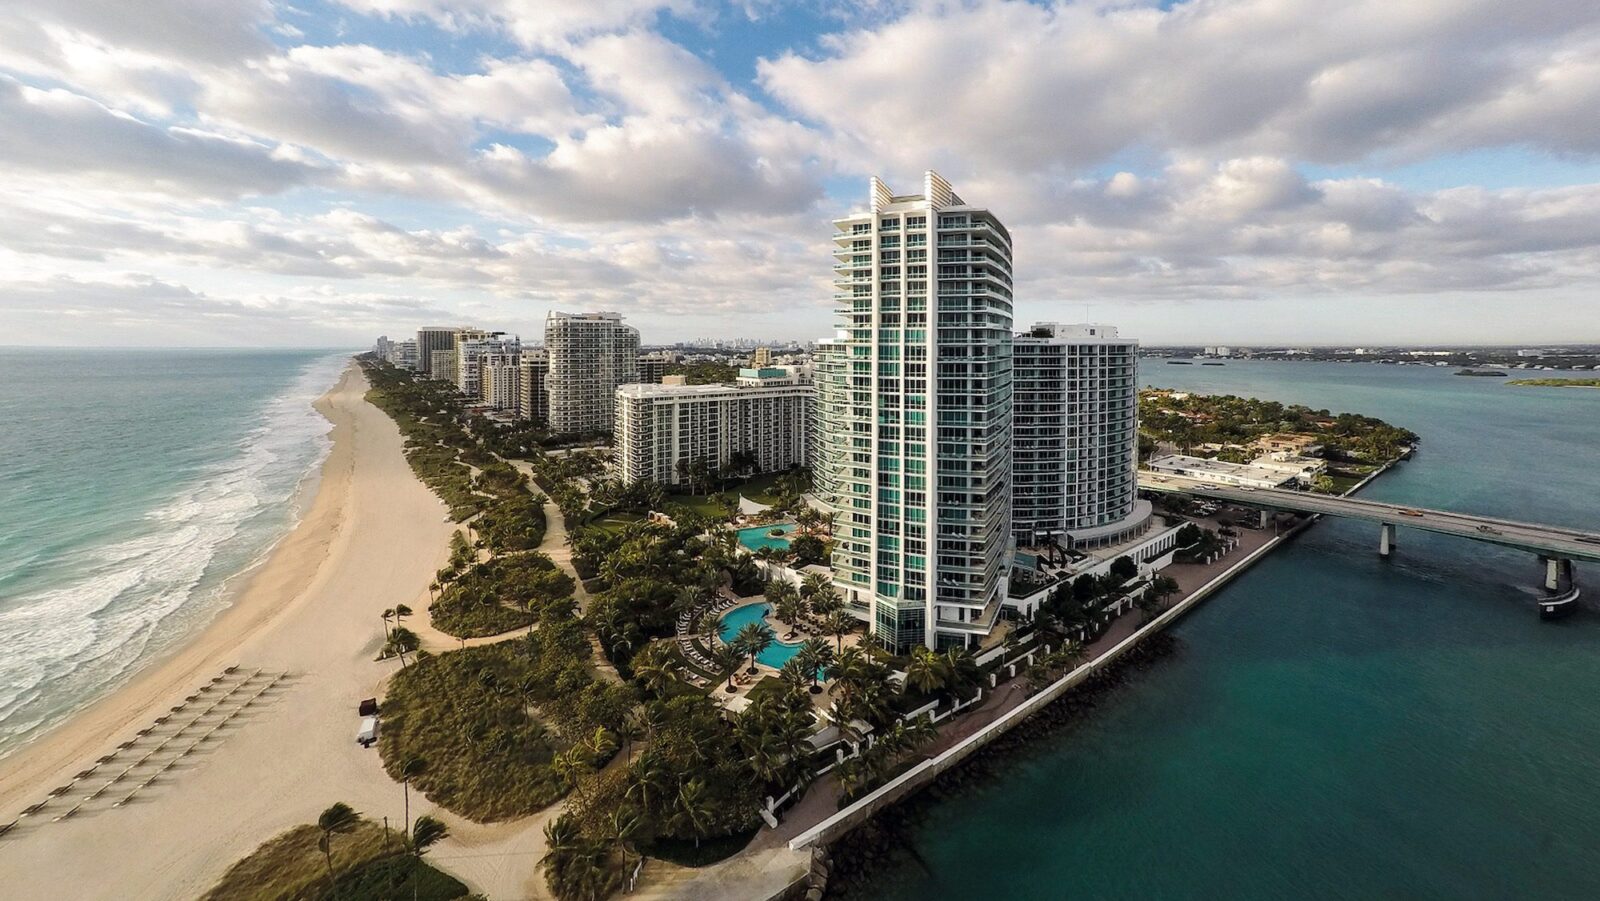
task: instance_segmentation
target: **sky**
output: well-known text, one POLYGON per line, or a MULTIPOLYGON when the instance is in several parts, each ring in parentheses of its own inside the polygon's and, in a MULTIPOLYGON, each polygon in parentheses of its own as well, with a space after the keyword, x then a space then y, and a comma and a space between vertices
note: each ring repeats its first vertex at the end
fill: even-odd
POLYGON ((929 168, 1007 223, 1014 237, 1017 327, 1036 320, 1108 322, 1151 344, 1600 343, 1600 4, 1581 0, 1082 0, 1078 2, 833 0, 6 0, 0 25, 0 344, 144 346, 359 346, 424 325, 470 323, 540 337, 547 310, 616 310, 641 329, 647 345, 714 336, 807 340, 832 334, 830 220, 865 205, 869 175, 911 193, 929 168))

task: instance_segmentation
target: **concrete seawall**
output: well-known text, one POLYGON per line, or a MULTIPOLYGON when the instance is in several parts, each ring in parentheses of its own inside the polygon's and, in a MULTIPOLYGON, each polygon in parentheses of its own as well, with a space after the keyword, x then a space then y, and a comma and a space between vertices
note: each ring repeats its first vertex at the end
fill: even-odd
MULTIPOLYGON (((1321 515, 1312 515, 1242 558, 1095 659, 1080 666, 979 731, 936 756, 918 764, 890 782, 792 839, 788 846, 796 851, 832 843, 881 811, 914 794, 938 777, 1121 657, 1145 639, 1165 629, 1279 546, 1316 522, 1321 515)), ((1354 494, 1396 464, 1391 460, 1343 493, 1354 494)))

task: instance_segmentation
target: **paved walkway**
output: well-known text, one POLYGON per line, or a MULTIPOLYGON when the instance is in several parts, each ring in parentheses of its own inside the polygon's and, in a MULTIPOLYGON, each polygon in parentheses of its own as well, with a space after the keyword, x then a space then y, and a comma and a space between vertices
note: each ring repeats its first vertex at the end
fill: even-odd
MULTIPOLYGON (((937 737, 918 756, 919 760, 933 758, 992 723, 1027 699, 1026 681, 1018 677, 989 691, 984 701, 941 726, 937 737)), ((785 814, 777 829, 762 831, 752 843, 750 851, 788 846, 787 842, 838 811, 839 785, 831 772, 815 782, 800 801, 785 814)), ((1211 565, 1173 564, 1160 572, 1178 582, 1179 591, 1168 599, 1163 609, 1173 606, 1246 556, 1269 542, 1276 535, 1271 527, 1263 530, 1240 530, 1237 546, 1211 565)), ((1097 659, 1141 627, 1147 620, 1142 612, 1134 610, 1119 617, 1101 637, 1087 646, 1083 665, 1097 659)), ((1217 524, 1209 520, 1197 520, 1204 526, 1215 528, 1217 524)))

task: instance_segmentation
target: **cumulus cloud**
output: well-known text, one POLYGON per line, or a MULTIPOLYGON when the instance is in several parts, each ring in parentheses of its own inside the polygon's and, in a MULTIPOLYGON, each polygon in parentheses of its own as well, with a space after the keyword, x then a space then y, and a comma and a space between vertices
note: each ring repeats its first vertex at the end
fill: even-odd
POLYGON ((855 165, 888 164, 912 172, 931 161, 956 169, 1012 168, 1028 173, 1095 165, 1129 148, 1151 147, 1216 156, 1265 153, 1321 162, 1353 161, 1384 154, 1409 157, 1520 140, 1560 152, 1595 150, 1595 130, 1563 126, 1594 108, 1600 6, 1556 0, 1529 0, 1511 7, 1495 0, 1253 0, 1178 3, 1169 9, 1090 3, 1002 2, 931 4, 886 24, 831 36, 815 58, 789 52, 761 64, 761 83, 793 109, 850 139, 855 165))
POLYGON ((191 127, 163 126, 142 120, 65 89, 39 90, 0 74, 0 161, 18 169, 61 174, 72 178, 125 187, 134 192, 153 190, 186 195, 233 196, 277 191, 315 179, 317 168, 271 145, 191 127))
POLYGON ((1059 221, 1041 224, 1019 237, 1020 296, 1062 298, 1106 296, 1171 297, 1232 297, 1380 293, 1397 294, 1548 288, 1571 282, 1600 261, 1600 185, 1490 191, 1473 188, 1418 193, 1372 179, 1307 180, 1281 159, 1253 158, 1210 164, 1188 159, 1133 187, 1127 174, 1079 182, 1055 199, 1064 207, 1059 221))
POLYGON ((614 308, 672 331, 781 328, 792 337, 828 331, 828 222, 872 172, 909 184, 931 166, 1006 219, 1016 239, 1019 307, 1045 299, 1222 300, 1289 297, 1446 295, 1592 284, 1600 270, 1600 186, 1422 189, 1362 174, 1488 149, 1583 161, 1600 156, 1600 6, 1560 0, 1200 0, 1036 0, 822 0, 811 7, 835 34, 808 34, 763 58, 716 36, 734 18, 759 21, 780 6, 764 0, 338 0, 339 26, 277 0, 178 0, 143 6, 99 0, 18 0, 0 25, 0 161, 17 189, 0 200, 0 290, 17 285, 9 311, 38 318, 56 291, 64 316, 136 330, 147 316, 190 316, 305 334, 300 316, 340 316, 345 328, 394 329, 420 318, 536 323, 546 306, 614 308))

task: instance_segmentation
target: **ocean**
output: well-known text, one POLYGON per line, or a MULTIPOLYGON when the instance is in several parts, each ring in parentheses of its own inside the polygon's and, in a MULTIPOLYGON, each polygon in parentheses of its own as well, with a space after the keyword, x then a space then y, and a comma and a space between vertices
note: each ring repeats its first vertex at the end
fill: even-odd
POLYGON ((310 405, 333 384, 350 355, 323 351, 128 350, 0 348, 0 649, 0 754, 4 754, 122 683, 147 662, 196 633, 223 608, 229 581, 259 562, 299 518, 299 506, 330 446, 328 422, 310 405))
MULTIPOLYGON (((1590 587, 1589 608, 1562 622, 1540 622, 1532 603, 1542 570, 1532 555, 1400 528, 1395 558, 1378 559, 1376 526, 1325 519, 1214 596, 1175 627, 1176 651, 1105 697, 1091 715, 1006 758, 997 775, 929 805, 905 840, 910 849, 857 896, 890 901, 982 898, 1027 899, 1584 899, 1600 897, 1600 700, 1600 572, 1578 563, 1578 580, 1590 587)), ((1449 369, 1350 364, 1228 362, 1225 367, 1180 366, 1144 359, 1141 380, 1154 386, 1256 396, 1378 416, 1421 434, 1420 454, 1364 489, 1363 497, 1600 529, 1600 390, 1513 388, 1496 379, 1454 377, 1449 369)))

